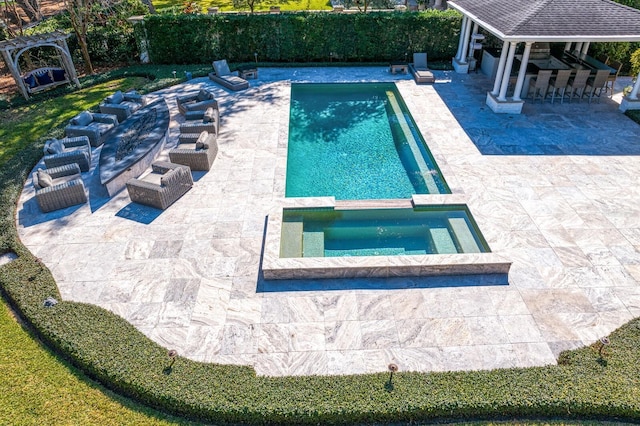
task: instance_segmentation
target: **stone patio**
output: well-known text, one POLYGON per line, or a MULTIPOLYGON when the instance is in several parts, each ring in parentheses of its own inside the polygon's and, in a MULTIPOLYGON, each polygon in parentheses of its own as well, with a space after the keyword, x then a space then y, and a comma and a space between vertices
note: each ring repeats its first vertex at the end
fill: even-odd
POLYGON ((220 151, 210 172, 194 172, 195 187, 165 212, 130 203, 126 190, 109 199, 100 184, 96 161, 83 177, 90 192, 90 203, 47 214, 39 212, 29 178, 16 211, 21 241, 51 269, 64 299, 97 304, 125 318, 155 342, 197 361, 253 365, 261 375, 349 374, 386 371, 390 361, 398 364, 401 371, 469 370, 553 364, 560 351, 592 343, 640 314, 640 194, 639 183, 640 127, 618 111, 616 101, 604 98, 599 104, 525 104, 522 115, 496 115, 484 103, 492 82, 480 74, 461 75, 436 71, 436 85, 418 87, 408 75, 389 75, 386 67, 356 68, 262 69, 247 91, 230 93, 206 79, 196 79, 153 94, 166 97, 171 111, 170 140, 160 160, 176 140, 180 121, 174 96, 209 85, 218 96, 221 112, 220 151), (469 207, 491 248, 508 254, 513 261, 508 283, 490 276, 266 282, 261 278, 260 265, 266 216, 283 202, 285 183, 290 87, 290 82, 395 81, 453 192, 467 197, 469 207))

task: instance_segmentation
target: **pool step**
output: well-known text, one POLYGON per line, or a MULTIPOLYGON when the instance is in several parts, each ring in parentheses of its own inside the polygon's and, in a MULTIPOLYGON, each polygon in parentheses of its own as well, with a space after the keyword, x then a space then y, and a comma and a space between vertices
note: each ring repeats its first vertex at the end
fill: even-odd
POLYGON ((303 257, 324 257, 325 255, 324 250, 325 236, 324 232, 303 232, 303 257))
POLYGON ((452 238, 447 228, 430 228, 429 231, 430 235, 435 247, 438 254, 453 254, 458 252, 455 243, 452 238))
POLYGON ((291 258, 302 257, 303 251, 303 226, 302 217, 299 221, 288 221, 282 222, 281 249, 281 257, 286 258, 291 258))
POLYGON ((464 218, 449 218, 448 221, 457 241, 459 246, 462 250, 463 253, 478 253, 482 252, 470 230, 464 218))

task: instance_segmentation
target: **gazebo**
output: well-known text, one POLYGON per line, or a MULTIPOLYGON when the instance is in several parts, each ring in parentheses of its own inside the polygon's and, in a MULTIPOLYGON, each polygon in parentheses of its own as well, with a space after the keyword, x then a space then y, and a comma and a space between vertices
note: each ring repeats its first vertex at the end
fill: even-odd
MULTIPOLYGON (((480 28, 502 40, 503 45, 492 91, 487 94, 486 103, 495 113, 520 113, 523 105, 522 94, 531 47, 535 43, 565 42, 565 49, 586 56, 591 42, 629 42, 640 41, 640 11, 609 0, 449 0, 448 5, 463 15, 461 34, 456 55, 453 59, 454 69, 460 73, 468 73, 475 40, 474 36, 480 28), (512 73, 516 51, 522 42, 524 46, 512 96, 506 97, 512 73)), ((638 97, 640 77, 636 82, 631 94, 625 97, 621 109, 640 109, 640 101, 638 97)))
POLYGON ((23 53, 32 48, 49 46, 54 48, 59 53, 61 69, 65 71, 67 76, 63 82, 73 82, 79 89, 80 85, 77 75, 66 40, 70 35, 57 30, 54 32, 29 36, 23 36, 8 40, 0 41, 0 50, 9 70, 25 99, 29 98, 29 91, 21 73, 19 62, 19 58, 23 53))

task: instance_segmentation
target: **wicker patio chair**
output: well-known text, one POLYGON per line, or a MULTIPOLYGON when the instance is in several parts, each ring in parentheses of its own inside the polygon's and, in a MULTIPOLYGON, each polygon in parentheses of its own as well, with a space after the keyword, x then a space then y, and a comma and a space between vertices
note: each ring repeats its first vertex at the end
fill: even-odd
POLYGON ((192 111, 185 114, 186 121, 180 125, 180 134, 199 134, 204 131, 218 135, 219 131, 219 110, 216 108, 209 108, 205 111, 192 111))
POLYGON ((179 138, 179 143, 177 147, 169 151, 169 157, 171 162, 188 166, 191 170, 200 171, 209 171, 215 159, 218 151, 217 139, 215 133, 211 133, 204 131, 199 134, 181 134, 179 138))
POLYGON ((116 91, 115 93, 105 98, 103 102, 99 104, 100 113, 116 115, 119 122, 126 120, 134 112, 146 105, 146 98, 134 91, 123 93, 120 91, 116 91))
POLYGON ((137 178, 131 179, 126 183, 126 185, 131 201, 137 203, 153 207, 164 210, 170 206, 189 190, 193 185, 193 181, 189 167, 168 162, 157 161, 152 164, 152 170, 137 178))
POLYGON ((191 111, 203 111, 209 108, 213 108, 218 109, 218 104, 213 93, 205 89, 201 89, 197 92, 176 97, 176 102, 180 113, 184 115, 191 111))
POLYGON ((58 139, 51 139, 46 141, 44 147, 44 162, 48 170, 49 169, 69 164, 77 164, 82 172, 86 172, 90 169, 91 161, 91 148, 88 136, 78 136, 78 137, 58 139))
POLYGON ((48 212, 87 202, 87 197, 85 188, 82 180, 80 176, 80 167, 75 163, 49 169, 39 169, 32 174, 32 179, 35 190, 35 197, 40 207, 43 212, 48 212))
POLYGON ((96 147, 101 145, 104 141, 106 133, 120 123, 115 115, 99 113, 92 113, 88 111, 84 111, 70 120, 69 125, 65 129, 65 136, 71 137, 82 136, 86 136, 90 139, 91 146, 96 147))

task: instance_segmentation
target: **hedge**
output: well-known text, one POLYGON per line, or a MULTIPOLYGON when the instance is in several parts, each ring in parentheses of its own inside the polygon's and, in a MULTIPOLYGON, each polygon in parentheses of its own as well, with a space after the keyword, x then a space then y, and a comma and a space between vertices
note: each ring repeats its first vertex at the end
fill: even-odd
MULTIPOLYGON (((231 62, 247 62, 255 60, 255 52, 261 62, 325 62, 331 60, 346 62, 372 62, 398 60, 408 57, 414 52, 426 51, 431 59, 450 59, 456 53, 462 17, 455 11, 438 11, 430 10, 423 12, 400 13, 380 12, 351 14, 335 13, 288 13, 255 15, 227 14, 205 15, 150 15, 145 18, 144 23, 150 57, 153 63, 206 63, 217 58, 224 58, 231 62)), ((137 25, 136 33, 139 38, 144 34, 142 27, 137 25)))
POLYGON ((198 363, 180 357, 171 365, 166 350, 148 339, 125 320, 95 305, 63 301, 52 307, 45 307, 42 302, 49 297, 60 298, 56 284, 49 270, 20 243, 15 225, 15 206, 28 173, 41 156, 42 140, 29 145, 1 168, 0 175, 0 253, 14 251, 18 259, 0 267, 0 287, 11 304, 44 341, 62 356, 110 389, 163 411, 201 421, 253 424, 338 424, 428 421, 439 420, 524 418, 529 417, 593 418, 640 421, 640 319, 634 320, 610 335, 610 343, 601 359, 598 344, 561 354, 559 365, 534 368, 468 372, 419 373, 397 372, 390 385, 388 374, 317 377, 257 377, 250 367, 198 363))

